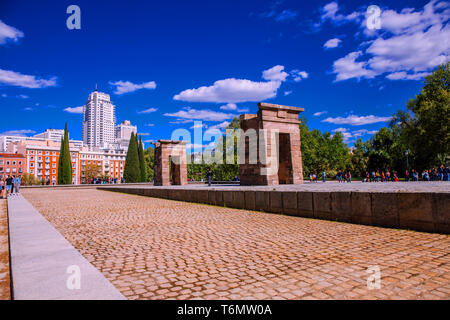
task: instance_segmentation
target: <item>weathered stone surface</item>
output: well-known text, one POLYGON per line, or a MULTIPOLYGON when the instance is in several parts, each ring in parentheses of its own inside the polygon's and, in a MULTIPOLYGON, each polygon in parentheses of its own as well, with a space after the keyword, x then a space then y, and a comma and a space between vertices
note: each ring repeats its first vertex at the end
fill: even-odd
POLYGON ((223 191, 219 190, 215 190, 215 204, 218 206, 224 206, 223 193, 223 191))
POLYGON ((331 220, 333 217, 331 203, 331 193, 329 192, 315 192, 313 195, 314 217, 318 218, 323 219, 331 220))
POLYGON ((246 191, 244 192, 245 196, 245 209, 250 210, 255 210, 256 206, 255 201, 255 191, 246 191))
MULTIPOLYGON (((266 103, 258 103, 259 110, 257 115, 244 114, 240 116, 240 127, 244 132, 241 138, 242 143, 245 143, 245 159, 244 163, 240 165, 240 173, 241 185, 264 185, 297 184, 303 183, 302 158, 301 154, 300 131, 299 126, 300 122, 298 118, 300 112, 305 110, 301 108, 284 106, 266 103), (263 150, 255 150, 258 158, 257 163, 251 163, 249 148, 250 143, 257 143, 257 148, 263 150), (269 160, 271 157, 278 159, 276 164, 269 160), (263 140, 264 134, 261 129, 266 130, 267 136, 263 140), (268 168, 272 169, 266 174, 261 173, 268 168), (276 135, 277 142, 271 137, 276 135), (248 132, 256 134, 256 138, 248 132), (250 141, 251 138, 260 142, 250 141)), ((274 207, 274 211, 278 212, 279 207, 274 207)))
POLYGON ((306 192, 302 191, 297 193, 297 211, 299 216, 304 217, 313 217, 314 215, 313 200, 313 193, 311 192, 306 192))
POLYGON ((267 191, 255 191, 255 204, 256 210, 270 212, 270 203, 269 192, 267 191))
POLYGON ((372 222, 374 226, 391 227, 395 228, 399 227, 398 208, 398 200, 397 193, 371 193, 372 215, 372 222))
POLYGON ((432 232, 434 231, 433 212, 433 195, 430 193, 399 193, 398 196, 399 218, 399 225, 401 228, 432 232))
POLYGON ((187 166, 186 159, 187 161, 185 142, 181 141, 163 140, 159 140, 158 143, 154 143, 155 147, 154 156, 154 185, 157 186, 182 185, 186 185, 188 183, 187 178, 187 166), (171 182, 170 171, 172 171, 172 180, 171 182))
POLYGON ((282 192, 283 212, 283 213, 291 215, 298 215, 297 206, 297 201, 298 203, 297 196, 297 192, 282 192))
POLYGON ((244 209, 245 207, 245 196, 244 191, 234 191, 233 194, 233 208, 244 209))
POLYGON ((352 194, 351 192, 331 192, 331 203, 333 219, 337 221, 346 222, 352 222, 352 202, 351 198, 352 194))
POLYGON ((359 224, 372 225, 372 215, 371 198, 370 193, 366 192, 352 192, 351 197, 352 222, 359 224))
POLYGON ((193 192, 196 193, 196 197, 197 201, 196 202, 200 203, 204 203, 204 204, 208 203, 208 190, 197 190, 193 192))
POLYGON ((433 197, 433 218, 435 226, 435 231, 443 233, 450 234, 450 193, 442 193, 440 194, 434 194, 433 197))
POLYGON ((273 191, 269 193, 270 203, 270 212, 279 213, 283 212, 283 208, 282 193, 278 191, 273 191))
POLYGON ((222 191, 223 199, 224 206, 228 207, 232 207, 233 205, 233 191, 229 190, 227 191, 222 191))

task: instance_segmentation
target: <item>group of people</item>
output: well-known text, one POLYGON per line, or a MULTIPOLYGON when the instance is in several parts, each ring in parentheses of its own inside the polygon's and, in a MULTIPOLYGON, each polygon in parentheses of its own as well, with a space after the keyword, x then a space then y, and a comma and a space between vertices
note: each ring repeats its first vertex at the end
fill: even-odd
POLYGON ((13 176, 9 175, 7 178, 6 176, 2 179, 0 179, 0 198, 8 197, 8 195, 18 195, 20 191, 21 180, 20 176, 13 176))
POLYGON ((424 169, 420 175, 419 177, 419 172, 418 172, 413 169, 410 171, 406 170, 405 175, 406 182, 407 181, 419 181, 420 178, 423 181, 450 181, 450 169, 449 165, 445 166, 443 164, 438 168, 424 169))
POLYGON ((395 182, 399 181, 399 179, 396 171, 388 171, 390 170, 383 171, 375 170, 377 171, 372 171, 370 174, 366 171, 365 175, 363 177, 362 182, 387 182, 392 181, 390 182, 395 182))
MULTIPOLYGON (((344 173, 340 170, 339 170, 336 177, 339 183, 346 183, 344 182, 351 183, 352 181, 352 175, 350 171, 344 173)), ((313 182, 317 182, 319 178, 314 171, 311 173, 310 174, 310 181, 313 182)), ((324 170, 321 175, 322 177, 322 181, 325 182, 326 182, 326 173, 324 170)))
MULTIPOLYGON (((116 184, 118 183, 118 179, 116 178, 106 178, 108 179, 102 178, 90 178, 92 179, 88 179, 87 183, 90 184, 116 184)), ((121 179, 120 182, 123 183, 124 183, 124 179, 121 179)))

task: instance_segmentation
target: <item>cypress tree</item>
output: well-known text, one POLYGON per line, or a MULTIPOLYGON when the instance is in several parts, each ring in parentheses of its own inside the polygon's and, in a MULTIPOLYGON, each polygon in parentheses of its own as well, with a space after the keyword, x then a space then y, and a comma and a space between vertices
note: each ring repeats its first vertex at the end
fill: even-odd
POLYGON ((61 138, 60 149, 58 163, 58 169, 57 184, 63 184, 63 176, 62 172, 63 168, 62 159, 63 161, 64 147, 64 140, 65 139, 61 138))
POLYGON ((130 183, 139 182, 141 178, 139 158, 138 152, 137 139, 137 135, 136 137, 132 131, 131 135, 127 153, 124 171, 124 178, 126 183, 130 183))
POLYGON ((139 136, 139 146, 138 144, 139 156, 140 167, 141 177, 141 182, 147 182, 147 173, 145 160, 144 155, 144 151, 142 142, 142 138, 143 137, 139 136))
POLYGON ((64 135, 63 146, 62 168, 62 176, 63 178, 62 183, 65 184, 72 184, 72 174, 73 172, 71 159, 70 155, 69 140, 67 126, 67 122, 65 125, 64 135))

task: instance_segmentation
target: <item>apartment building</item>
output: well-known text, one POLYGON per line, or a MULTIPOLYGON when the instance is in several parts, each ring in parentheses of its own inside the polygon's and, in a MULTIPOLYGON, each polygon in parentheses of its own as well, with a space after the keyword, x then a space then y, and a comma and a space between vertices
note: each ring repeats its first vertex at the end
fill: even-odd
MULTIPOLYGON (((123 177, 124 168, 126 156, 126 150, 110 149, 95 149, 84 147, 80 148, 70 143, 69 143, 72 165, 73 184, 80 184, 89 183, 94 178, 106 177, 116 182, 120 182, 123 177)), ((24 155, 22 172, 27 172, 35 176, 38 181, 45 181, 52 185, 57 184, 60 143, 52 140, 38 141, 31 139, 25 139, 11 143, 8 147, 11 151, 10 155, 14 155, 13 149, 19 153, 24 155)))
POLYGON ((10 175, 13 176, 22 176, 24 172, 26 172, 25 168, 26 164, 26 157, 22 154, 0 153, 0 180, 4 179, 10 175))

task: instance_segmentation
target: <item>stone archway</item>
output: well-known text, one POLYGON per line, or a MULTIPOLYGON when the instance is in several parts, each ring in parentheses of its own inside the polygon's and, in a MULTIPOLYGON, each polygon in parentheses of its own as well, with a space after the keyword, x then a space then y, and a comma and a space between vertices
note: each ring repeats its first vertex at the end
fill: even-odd
POLYGON ((299 184, 303 183, 303 176, 300 133, 300 126, 299 114, 305 110, 302 108, 285 106, 266 103, 258 103, 259 110, 257 114, 244 114, 240 116, 240 126, 244 135, 241 140, 245 148, 245 159, 240 165, 240 177, 241 185, 267 185, 290 184, 299 184), (257 143, 253 148, 257 148, 257 154, 258 160, 254 163, 250 163, 248 158, 249 150, 249 144, 245 133, 251 129, 255 130, 258 138, 257 143), (276 159, 276 163, 270 161, 271 158, 276 159), (276 138, 272 139, 273 134, 276 138))
POLYGON ((154 156, 154 186, 185 185, 188 183, 187 170, 186 143, 185 141, 162 140, 158 140, 158 142, 154 143, 155 147, 154 156))

